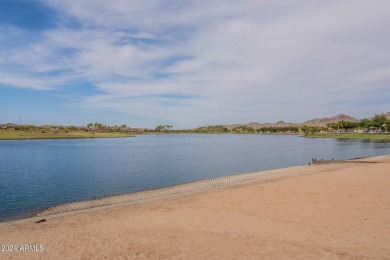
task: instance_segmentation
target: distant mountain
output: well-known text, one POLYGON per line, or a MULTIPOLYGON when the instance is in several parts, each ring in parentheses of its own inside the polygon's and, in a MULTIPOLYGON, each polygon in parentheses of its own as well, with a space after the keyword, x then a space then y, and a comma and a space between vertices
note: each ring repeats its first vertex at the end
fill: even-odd
MULTIPOLYGON (((327 117, 323 118, 317 118, 306 121, 302 123, 295 123, 280 121, 273 123, 263 123, 253 122, 243 125, 246 126, 251 127, 254 129, 256 129, 264 127, 281 127, 298 126, 296 127, 303 126, 315 126, 319 127, 324 126, 329 123, 333 123, 341 121, 348 121, 355 122, 359 121, 359 120, 353 117, 349 116, 345 114, 338 114, 338 115, 328 118, 327 117)), ((230 130, 234 128, 234 127, 243 126, 242 124, 235 124, 231 125, 226 125, 224 126, 230 130)), ((388 112, 386 116, 390 117, 390 112, 388 112)))
POLYGON ((317 118, 310 120, 306 121, 301 125, 314 126, 326 126, 326 124, 331 123, 340 122, 338 121, 343 121, 358 122, 359 120, 350 116, 343 114, 338 114, 338 115, 328 118, 317 118))

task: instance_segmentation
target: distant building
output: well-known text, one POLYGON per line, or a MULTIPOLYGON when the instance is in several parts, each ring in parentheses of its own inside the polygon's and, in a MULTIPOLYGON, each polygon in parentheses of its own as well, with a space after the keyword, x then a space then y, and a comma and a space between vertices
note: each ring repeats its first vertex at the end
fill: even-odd
POLYGON ((16 130, 16 127, 19 125, 11 123, 6 123, 8 124, 2 124, 0 125, 0 129, 4 129, 14 131, 12 130, 16 130))
POLYGON ((376 127, 370 127, 369 129, 369 133, 379 133, 382 131, 376 127))
POLYGON ((357 129, 359 130, 354 130, 355 133, 368 133, 369 132, 368 129, 357 129))

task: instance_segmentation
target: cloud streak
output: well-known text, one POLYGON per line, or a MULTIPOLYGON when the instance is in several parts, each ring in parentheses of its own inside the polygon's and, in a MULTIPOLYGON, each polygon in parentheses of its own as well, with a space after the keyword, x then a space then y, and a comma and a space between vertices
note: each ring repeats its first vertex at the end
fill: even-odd
POLYGON ((36 32, 3 26, 0 30, 9 32, 0 38, 0 46, 8 46, 0 51, 1 85, 38 89, 65 89, 76 82, 84 81, 95 87, 92 91, 74 106, 118 111, 145 118, 149 125, 166 122, 182 127, 191 127, 201 124, 280 120, 299 121, 315 116, 328 116, 336 113, 343 112, 362 117, 388 110, 383 99, 390 82, 390 4, 386 1, 291 1, 282 4, 271 1, 244 1, 239 3, 222 1, 144 1, 140 2, 115 0, 108 6, 105 1, 82 0, 78 1, 42 1, 57 13, 56 26, 36 32), (24 43, 12 45, 21 39, 25 39, 24 43), (375 104, 376 99, 383 101, 375 104))

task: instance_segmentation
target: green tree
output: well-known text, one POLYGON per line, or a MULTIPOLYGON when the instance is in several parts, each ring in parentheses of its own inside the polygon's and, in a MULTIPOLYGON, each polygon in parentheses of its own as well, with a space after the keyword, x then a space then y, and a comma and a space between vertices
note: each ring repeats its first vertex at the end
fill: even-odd
POLYGON ((171 125, 158 125, 157 127, 156 125, 155 131, 158 132, 166 132, 172 129, 174 127, 171 125))
POLYGON ((370 119, 365 118, 361 120, 360 119, 359 125, 361 128, 365 128, 366 129, 370 127, 371 123, 370 119))
POLYGON ((157 132, 161 132, 164 128, 164 126, 162 125, 158 125, 157 127, 156 125, 155 131, 157 132))
POLYGON ((387 126, 387 124, 386 124, 388 120, 385 114, 381 114, 379 115, 375 115, 371 120, 371 126, 373 126, 381 129, 386 130, 387 126))

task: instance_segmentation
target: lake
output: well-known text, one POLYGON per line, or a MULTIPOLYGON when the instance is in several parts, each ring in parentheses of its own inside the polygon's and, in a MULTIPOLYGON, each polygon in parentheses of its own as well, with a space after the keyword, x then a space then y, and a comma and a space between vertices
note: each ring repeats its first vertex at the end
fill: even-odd
POLYGON ((185 134, 181 135, 142 135, 126 138, 44 140, 28 140, 0 141, 0 221, 21 218, 39 209, 63 203, 156 188, 216 177, 255 171, 307 164, 312 158, 323 159, 343 159, 390 154, 390 142, 350 139, 325 139, 307 138, 291 135, 196 135, 185 134))

